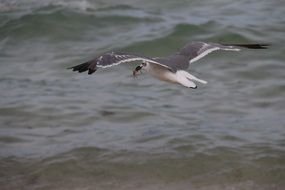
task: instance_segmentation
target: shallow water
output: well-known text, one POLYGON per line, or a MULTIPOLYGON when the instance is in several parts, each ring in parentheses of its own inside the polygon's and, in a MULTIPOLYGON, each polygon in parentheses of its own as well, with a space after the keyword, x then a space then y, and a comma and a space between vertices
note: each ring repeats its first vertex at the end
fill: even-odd
POLYGON ((282 190, 285 185, 285 83, 284 60, 285 2, 280 0, 264 1, 251 0, 231 1, 220 0, 190 1, 183 0, 177 1, 166 0, 154 1, 124 0, 119 2, 114 0, 88 1, 19 0, 7 1, 1 0, 0 5, 0 181, 1 189, 168 189, 197 189, 201 190, 240 189, 282 190), (135 65, 123 65, 105 70, 100 70, 94 75, 72 73, 66 68, 83 62, 103 52, 113 50, 138 53, 150 56, 162 56, 177 51, 181 46, 190 41, 204 41, 234 43, 248 43, 263 42, 273 44, 268 50, 247 50, 240 52, 218 52, 210 55, 192 65, 191 73, 210 82, 206 85, 201 85, 195 90, 165 83, 152 78, 144 74, 135 79, 130 76, 135 65))

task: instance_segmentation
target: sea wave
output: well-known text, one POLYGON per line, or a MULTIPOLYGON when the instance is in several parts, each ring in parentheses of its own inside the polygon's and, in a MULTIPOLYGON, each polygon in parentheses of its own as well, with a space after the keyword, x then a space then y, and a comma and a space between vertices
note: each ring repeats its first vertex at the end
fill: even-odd
POLYGON ((0 2, 0 145, 0 189, 132 189, 198 189, 202 190, 215 189, 268 189, 275 190, 284 188, 284 123, 285 92, 284 77, 284 5, 281 1, 252 0, 234 1, 218 1, 185 1, 160 0, 156 1, 128 0, 86 0, 80 1, 70 0, 12 0, 0 2), (208 81, 208 85, 199 85, 199 89, 193 90, 156 80, 143 73, 134 79, 131 71, 140 63, 124 64, 106 69, 100 69, 93 75, 73 73, 67 68, 93 58, 106 51, 118 51, 139 53, 148 56, 166 56, 177 51, 188 41, 205 41, 229 43, 272 43, 269 49, 261 50, 245 50, 238 52, 215 52, 192 64, 189 72, 208 81))

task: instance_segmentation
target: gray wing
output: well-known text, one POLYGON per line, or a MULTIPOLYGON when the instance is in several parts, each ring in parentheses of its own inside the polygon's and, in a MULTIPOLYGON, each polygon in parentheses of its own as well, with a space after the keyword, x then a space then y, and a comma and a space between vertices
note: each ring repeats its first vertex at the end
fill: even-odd
POLYGON ((122 63, 137 61, 142 61, 150 63, 159 65, 166 68, 167 69, 171 70, 171 67, 170 67, 159 62, 153 59, 144 56, 140 56, 133 54, 129 54, 116 52, 112 52, 110 53, 106 53, 94 59, 84 63, 68 68, 69 69, 73 69, 73 71, 84 72, 88 70, 88 74, 92 74, 93 73, 99 68, 106 68, 121 64, 122 63))
POLYGON ((183 55, 178 54, 174 54, 167 57, 162 57, 152 58, 155 60, 161 63, 166 66, 170 67, 173 72, 176 72, 178 70, 186 70, 189 66, 189 61, 188 57, 187 57, 183 55))
POLYGON ((214 43, 196 42, 191 42, 187 44, 180 50, 179 54, 186 56, 189 60, 189 64, 190 63, 194 62, 202 58, 208 54, 214 51, 219 50, 234 51, 238 51, 242 50, 238 47, 242 47, 252 49, 266 49, 268 45, 269 44, 224 44, 214 43))

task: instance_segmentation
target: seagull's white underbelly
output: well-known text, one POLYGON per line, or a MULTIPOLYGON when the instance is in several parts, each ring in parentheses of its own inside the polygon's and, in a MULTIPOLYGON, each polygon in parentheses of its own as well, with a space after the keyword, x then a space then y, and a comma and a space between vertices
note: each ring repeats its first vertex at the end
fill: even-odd
POLYGON ((156 78, 167 82, 176 83, 178 82, 177 79, 176 73, 174 73, 165 68, 162 67, 157 65, 149 64, 148 65, 145 69, 150 75, 156 78))
POLYGON ((207 82, 198 78, 183 70, 179 70, 176 72, 175 73, 170 71, 167 69, 161 66, 153 64, 147 64, 147 66, 143 68, 149 73, 149 74, 156 78, 160 79, 160 80, 172 83, 178 83, 186 87, 191 88, 196 88, 197 86, 192 80, 200 82, 206 84, 207 82))

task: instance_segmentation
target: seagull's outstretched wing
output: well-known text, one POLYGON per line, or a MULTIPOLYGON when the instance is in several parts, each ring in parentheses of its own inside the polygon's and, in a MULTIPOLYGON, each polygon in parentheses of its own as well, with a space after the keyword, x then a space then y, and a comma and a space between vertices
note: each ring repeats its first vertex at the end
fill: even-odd
POLYGON ((240 51, 240 47, 252 49, 267 49, 268 44, 225 44, 213 43, 195 42, 191 42, 187 44, 180 50, 179 54, 183 55, 188 57, 190 63, 194 62, 202 58, 208 54, 212 52, 217 50, 236 51, 240 51))
POLYGON ((88 75, 93 73, 99 68, 105 68, 121 64, 122 63, 137 61, 141 61, 159 65, 167 69, 172 70, 172 68, 157 61, 148 57, 140 56, 133 54, 120 53, 116 52, 112 52, 110 53, 106 53, 94 59, 84 63, 68 68, 69 69, 73 69, 73 71, 83 72, 88 71, 88 75))

